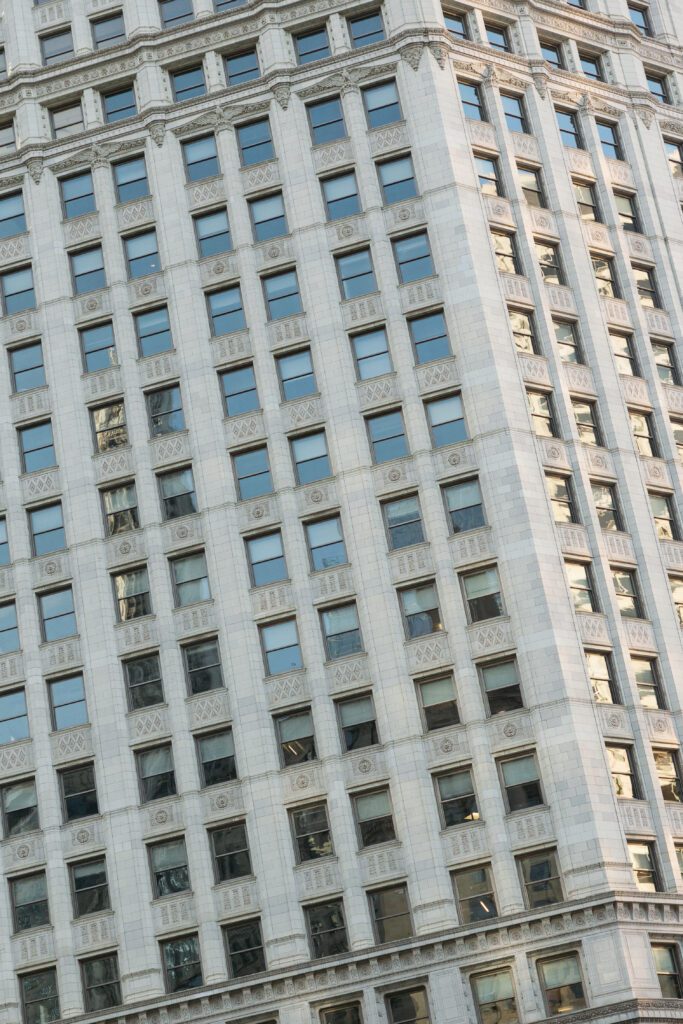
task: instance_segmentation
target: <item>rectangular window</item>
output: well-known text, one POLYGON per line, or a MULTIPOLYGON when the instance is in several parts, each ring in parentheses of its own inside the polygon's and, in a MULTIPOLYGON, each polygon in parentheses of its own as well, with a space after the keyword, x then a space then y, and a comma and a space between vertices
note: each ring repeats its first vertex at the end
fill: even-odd
POLYGON ((310 942, 312 959, 316 959, 348 952, 348 941, 342 900, 333 900, 322 903, 305 906, 304 910, 310 942))
POLYGON ((327 808, 325 802, 294 809, 290 813, 290 817, 297 863, 304 863, 331 855, 334 851, 328 817, 327 808))
POLYGON ((103 912, 110 909, 110 901, 105 861, 103 857, 92 860, 77 862, 69 865, 71 885, 75 918, 103 912))
POLYGON ((124 622, 151 614, 152 608, 149 586, 149 580, 146 565, 111 576, 112 580, 117 610, 117 622, 124 622))
MULTIPOLYGON (((13 121, 0 123, 0 154, 7 155, 16 151, 16 141, 13 121)), ((55 138, 59 137, 55 125, 55 120, 53 117, 53 133, 55 138)), ((79 113, 80 111, 80 103, 79 105, 79 113)))
POLYGON ((201 785, 203 788, 235 780, 237 776, 234 742, 231 729, 202 735, 196 738, 201 785))
POLYGON ((149 846, 150 863, 152 874, 154 899, 169 896, 185 891, 189 891, 191 887, 185 842, 183 837, 149 846))
POLYGON ((507 27, 488 24, 485 21, 484 25, 487 41, 492 48, 502 52, 511 52, 511 49, 509 40, 507 27))
POLYGON ((306 348, 277 357, 276 364, 282 397, 284 401, 293 401, 317 393, 317 387, 310 349, 306 348))
POLYGON ((296 480, 297 485, 303 485, 330 477, 332 473, 327 446, 325 430, 291 439, 290 445, 296 480))
POLYGON ((658 339, 651 339, 651 343, 653 355, 656 366, 659 379, 665 384, 676 385, 680 385, 680 376, 676 359, 674 346, 670 343, 662 341, 658 339))
POLYGON ((559 247, 556 243, 548 243, 535 241, 535 249, 542 276, 545 282, 549 284, 564 284, 564 276, 560 260, 559 247))
POLYGON ((414 988, 386 995, 385 1000, 389 1024, 430 1024, 430 1018, 426 992, 425 988, 414 988))
POLYGON ((298 670, 302 668, 303 664, 297 627, 295 619, 288 619, 259 627, 266 672, 271 675, 298 670))
POLYGON ((597 416, 596 402, 572 399, 571 403, 575 418, 579 439, 582 443, 595 446, 601 446, 603 442, 597 416))
POLYGON ((71 271, 73 284, 74 294, 79 295, 106 287, 107 284, 102 247, 98 245, 93 247, 70 254, 71 271))
POLYGON ((236 454, 232 457, 234 473, 236 478, 237 494, 239 500, 246 500, 266 494, 272 493, 273 489, 272 479, 267 448, 263 446, 236 454))
POLYGON ((477 121, 486 121, 488 120, 480 86, 473 83, 463 82, 459 82, 458 87, 464 115, 466 119, 477 121))
POLYGON ((159 655, 157 651, 123 662, 123 668, 127 692, 129 709, 133 711, 159 704, 164 702, 164 695, 159 655))
POLYGON ((37 472, 57 465, 56 460, 51 421, 46 422, 22 428, 18 431, 18 435, 22 460, 22 470, 26 473, 37 472))
POLYGON ((104 512, 107 537, 139 528, 139 521, 135 483, 131 482, 101 492, 104 512))
POLYGON ((8 78, 7 69, 7 65, 6 54, 4 48, 0 48, 0 81, 4 81, 8 78))
POLYGON ((578 334, 578 325, 572 322, 566 321, 553 320, 553 325, 555 338, 562 361, 570 363, 582 363, 583 361, 578 334))
POLYGON ((51 34, 40 37, 40 44, 43 64, 47 66, 71 59, 74 55, 73 41, 71 28, 67 28, 51 34))
POLYGON ((679 999, 683 997, 683 986, 677 948, 673 945, 665 945, 653 944, 651 949, 662 996, 667 999, 679 999))
POLYGON ((502 184, 500 179, 499 162, 496 157, 485 156, 475 153, 474 158, 480 188, 482 193, 486 195, 501 196, 504 194, 502 184))
MULTIPOLYGON (((242 166, 251 166, 274 158, 275 154, 268 117, 236 127, 236 133, 242 166)), ((217 169, 212 173, 218 173, 217 169)))
POLYGON ((347 564, 348 560, 341 523, 340 517, 336 515, 331 517, 304 524, 311 567, 313 571, 324 570, 340 565, 347 564))
POLYGON ((45 642, 60 640, 77 634, 77 627, 71 586, 62 589, 38 596, 43 638, 45 642))
POLYGON ((518 180, 523 195, 528 205, 537 208, 545 208, 546 204, 542 182, 541 173, 538 169, 518 164, 517 169, 518 180))
POLYGON ((307 105, 307 111, 312 141, 314 145, 320 145, 348 137, 344 119, 343 109, 340 97, 336 96, 307 105))
POLYGON ((163 28, 173 28, 180 24, 193 20, 194 16, 192 0, 158 0, 160 17, 163 28))
POLYGON ((433 447, 437 448, 467 440, 468 436, 464 418, 461 395, 455 394, 425 402, 425 408, 433 447))
POLYGON ((388 788, 351 796, 358 833, 360 846, 362 848, 395 840, 396 836, 389 793, 388 788))
POLYGON ((482 527, 486 524, 483 507, 483 502, 477 477, 460 481, 444 486, 442 490, 451 532, 455 534, 482 527))
POLYGON ((196 553, 176 558, 170 560, 171 577, 174 591, 175 607, 184 607, 196 603, 211 600, 211 595, 205 553, 201 551, 196 553))
POLYGON ((623 153, 618 129, 616 125, 607 122, 596 120, 596 126, 603 154, 609 159, 618 160, 623 160, 623 153))
POLYGON ((9 350, 10 367, 12 376, 13 393, 19 393, 44 386, 46 381, 42 347, 41 341, 37 341, 28 345, 9 350))
POLYGON ((2 273, 0 277, 5 314, 12 315, 30 309, 35 309, 36 304, 32 268, 26 267, 2 273))
POLYGON ((219 375, 226 416, 239 416, 260 409, 253 364, 248 364, 229 371, 225 371, 219 375))
POLYGON ((185 429, 185 422, 179 385, 173 385, 146 394, 147 407, 150 425, 150 433, 152 438, 183 430, 185 429))
POLYGON ((595 81, 604 81, 604 75, 602 67, 601 55, 590 54, 579 51, 579 61, 583 74, 587 77, 595 81))
POLYGON ((643 618, 643 610, 638 588, 635 570, 613 569, 611 571, 616 598, 620 613, 623 617, 634 618, 643 618))
POLYGON ((337 702, 337 711, 341 733, 342 749, 347 752, 374 745, 379 742, 374 705, 371 695, 363 695, 337 702))
POLYGON ((322 180, 321 184, 327 220, 331 221, 354 215, 361 212, 361 207, 355 171, 349 171, 322 180))
POLYGON ((84 999, 84 1007, 86 1011, 95 1011, 120 1006, 123 1002, 119 977, 117 953, 110 953, 80 961, 82 976, 84 999))
POLYGON ((623 375, 634 376, 639 376, 639 369, 634 349, 633 339, 633 335, 610 331, 608 332, 618 372, 623 375))
POLYGON ((655 766, 655 770, 662 792, 662 796, 665 801, 674 801, 679 803, 683 801, 683 786, 681 780, 678 751, 653 749, 653 755, 655 766))
POLYGON ((472 979, 472 986, 479 1018, 480 1024, 493 1024, 497 1021, 504 1021, 510 1024, 516 1024, 519 1020, 511 969, 505 968, 498 971, 480 975, 475 975, 472 979))
POLYGON ((54 1021, 61 1017, 57 983, 56 967, 49 967, 18 976, 21 992, 23 1017, 25 1024, 37 1024, 44 1021, 54 1021))
POLYGON ((597 703, 620 703, 613 671, 611 655, 592 651, 585 651, 589 676, 594 699, 597 703))
POLYGON ((8 195, 0 196, 0 238, 11 237, 26 231, 27 229, 23 196, 23 192, 19 191, 8 195))
POLYGON ((79 333, 83 358, 84 370, 89 373, 106 369, 118 363, 112 322, 108 322, 83 329, 79 333))
POLYGON ((356 603, 350 602, 346 604, 323 610, 320 615, 326 659, 330 661, 349 656, 361 652, 363 648, 356 603))
POLYGON ((75 175, 61 179, 59 183, 64 217, 70 219, 95 211, 96 207, 92 175, 89 170, 75 175))
POLYGON ((279 530, 255 537, 246 540, 246 546, 251 579, 253 586, 264 586, 287 579, 288 577, 281 532, 279 530))
POLYGON ((32 553, 37 556, 64 549, 66 545, 62 506, 60 502, 28 511, 32 545, 32 553))
POLYGON ((590 566, 586 563, 566 561, 565 566, 572 599, 575 610, 581 612, 594 612, 598 611, 597 601, 593 589, 590 566))
POLYGON ((165 976, 165 985, 167 993, 173 993, 203 986, 203 979, 198 934, 190 934, 171 939, 160 944, 163 965, 165 976))
POLYGON ((582 149, 583 145, 576 112, 556 109, 556 118, 562 144, 566 147, 571 148, 582 149))
POLYGON ((569 477, 550 474, 546 474, 546 484, 552 508, 554 522, 561 523, 580 522, 573 492, 573 486, 569 477))
POLYGON ((169 744, 140 751, 136 751, 135 755, 138 773, 141 803, 145 803, 175 795, 177 791, 171 746, 169 744))
POLYGON ((559 70, 564 68, 564 63, 561 44, 550 42, 539 39, 539 43, 542 57, 546 61, 555 69, 559 70))
POLYGON ((299 314, 303 311, 296 270, 291 270, 269 276, 262 279, 265 300, 269 320, 275 320, 299 314))
POLYGON ((11 562, 6 520, 3 516, 0 520, 0 565, 7 565, 11 562))
POLYGON ((629 194, 614 191, 614 199, 620 224, 625 231, 640 232, 641 228, 639 218, 635 197, 629 194))
POLYGON ((662 308, 661 300, 658 294, 654 268, 639 266, 632 263, 632 269, 641 306, 648 308, 662 308))
POLYGON ((118 45, 125 41, 126 37, 124 21, 122 13, 119 12, 99 19, 91 19, 91 25, 94 48, 97 50, 104 49, 118 45))
POLYGON ((608 745, 606 749, 609 767, 615 794, 619 799, 641 799, 641 792, 634 765, 632 747, 608 745))
POLYGON ((501 777, 508 811, 513 812, 544 804, 543 795, 535 756, 532 753, 500 761, 501 777))
POLYGON ((371 129, 383 127, 389 124, 396 123, 402 119, 402 115, 397 88, 394 79, 380 84, 363 88, 362 93, 368 127, 371 129))
POLYGON ((524 706, 519 679, 517 663, 513 657, 504 660, 480 666, 480 670, 484 693, 488 709, 488 714, 491 716, 516 710, 524 706))
POLYGON ((459 724, 460 720, 458 712, 454 682, 451 675, 445 676, 418 682, 417 687, 426 730, 431 731, 459 724))
POLYGON ((442 311, 438 311, 408 320, 408 324, 415 355, 415 363, 419 365, 451 356, 451 348, 444 315, 442 311))
POLYGON ((367 294, 377 291, 377 286, 370 249, 369 248, 335 257, 336 266, 342 297, 346 300, 354 299, 367 294))
POLYGON ((561 1013, 577 1011, 587 1006, 584 990, 578 956, 575 952, 539 962, 538 967, 546 1010, 549 1016, 561 1013))
POLYGON ((380 11, 373 11, 347 20, 352 48, 360 48, 381 41, 385 38, 384 28, 380 11))
POLYGON ((458 907, 458 913, 459 921, 463 924, 475 923, 497 917, 498 913, 495 896, 491 864, 481 864, 476 866, 453 871, 452 876, 453 885, 458 907))
POLYGON ((469 621, 473 623, 503 615, 504 611, 498 572, 496 566, 492 566, 461 576, 464 591, 469 621))
POLYGON ((417 496, 411 496, 385 503, 383 507, 390 547, 393 550, 424 541, 420 509, 417 496))
POLYGON ((592 183, 588 182, 573 181, 574 193, 580 217, 585 222, 600 222, 601 219, 595 192, 595 187, 592 183))
POLYGON ((401 409, 366 417, 367 429, 372 460, 374 464, 381 464, 390 460, 407 456, 409 451, 402 412, 401 409))
POLYGON ((147 275, 159 272, 161 268, 156 231, 150 230, 145 232, 124 238, 123 240, 129 279, 134 280, 147 275))
POLYGON ((241 290, 239 284, 219 291, 210 292, 206 295, 212 336, 216 337, 246 329, 246 322, 243 308, 241 290))
POLYGON ((642 891, 651 892, 661 891, 661 886, 654 843, 628 839, 627 843, 637 889, 642 891))
POLYGON ((417 234, 394 240, 392 244, 400 284, 407 284, 431 276, 435 273, 429 240, 425 231, 417 234))
POLYGON ((432 581, 399 591, 398 596, 402 614, 406 639, 410 640, 441 631, 443 627, 436 584, 432 581))
POLYGON ((331 53, 326 25, 319 28, 293 36, 297 62, 300 66, 330 56, 331 53))
POLYGON ((381 943, 400 941, 413 935, 413 929, 407 887, 404 883, 390 887, 368 891, 368 897, 373 927, 376 942, 381 943))
POLYGON ((235 978, 252 975, 266 970, 266 963, 260 924, 260 919, 243 920, 232 925, 224 926, 223 931, 226 948, 228 965, 230 977, 235 978))
POLYGON ((657 709, 665 707, 657 662, 656 658, 648 658, 631 655, 631 667, 635 678, 640 704, 646 708, 657 709))
POLYGON ((232 822, 209 832, 214 868, 215 883, 227 882, 237 878, 252 875, 252 870, 246 826, 244 822, 232 822))
POLYGON ((664 139, 664 145, 671 173, 674 178, 683 178, 683 142, 676 140, 668 139, 664 139))
POLYGON ((35 783, 34 779, 24 779, 22 781, 4 786, 0 791, 2 799, 2 808, 4 824, 4 837, 8 838, 40 829, 35 783))
POLYGON ((165 521, 196 513, 198 509, 193 475, 191 466, 158 475, 158 479, 163 518, 165 521))
POLYGON ((316 745, 312 717, 310 709, 304 709, 293 713, 279 716, 275 719, 275 723, 280 752, 280 760, 282 767, 288 767, 317 759, 316 745))
POLYGON ((182 649, 186 680, 190 695, 224 687, 219 646, 217 639, 213 638, 186 645, 182 649))
POLYGON ((123 203, 146 197, 150 194, 145 159, 144 155, 140 155, 112 164, 115 188, 118 202, 123 203))
POLYGON ((196 66, 172 72, 170 76, 174 100, 179 103, 206 94, 206 83, 202 64, 196 66))
POLYGON ((437 776, 435 781, 442 823, 446 828, 478 820, 480 816, 470 768, 466 768, 437 776))
POLYGON ((62 798, 64 821, 68 822, 99 814, 99 809, 95 781, 94 764, 83 764, 58 772, 62 798))
POLYGON ((670 104, 671 102, 668 83, 666 77, 647 70, 645 72, 646 85, 650 93, 655 100, 664 104, 670 104))
POLYGON ((645 36, 650 36, 652 32, 650 24, 649 13, 647 8, 633 5, 634 4, 627 4, 628 13, 632 22, 641 34, 645 36))
POLYGON ((105 123, 113 123, 137 115, 137 108, 134 87, 131 85, 102 95, 102 103, 105 123))
POLYGON ((377 170, 384 204, 387 205, 408 200, 417 196, 418 192, 412 158, 409 154, 377 163, 377 170))
POLYGON ((640 455, 651 457, 657 457, 659 453, 654 428, 653 417, 651 413, 644 413, 629 408, 628 412, 635 443, 636 449, 640 455))
POLYGON ((514 274, 521 274, 520 264, 514 235, 506 232, 491 231, 491 236, 494 248, 495 259, 497 268, 500 272, 514 274))
POLYGON ((623 527, 622 518, 617 499, 615 485, 598 483, 591 481, 592 494, 601 529, 621 531, 623 527))
POLYGON ((182 147, 187 181, 191 183, 209 178, 220 174, 220 167, 214 135, 210 134, 199 138, 183 142, 182 147))
POLYGON ((251 219, 254 242, 261 242, 287 234, 288 230, 282 193, 278 192, 270 195, 251 200, 248 203, 251 219))
POLYGON ((0 744, 12 743, 29 737, 29 729, 25 693, 23 689, 13 691, 0 694, 0 744))
POLYGON ((528 133, 529 130, 525 111, 524 102, 521 96, 514 96, 501 93, 501 101, 505 119, 508 129, 513 132, 520 133, 528 133))
POLYGON ((96 453, 102 453, 126 446, 129 444, 124 405, 122 400, 91 410, 93 428, 96 453))
POLYGON ((469 35, 466 17, 464 14, 446 14, 444 11, 444 20, 446 29, 456 38, 463 40, 469 39, 469 35))
POLYGON ((200 258, 211 257, 226 252, 232 251, 233 247, 227 212, 224 208, 199 215, 193 218, 198 249, 200 258))
POLYGON ((224 62, 227 86, 235 86, 259 78, 261 73, 256 49, 252 48, 241 52, 225 55, 224 62))
POLYGON ((524 854, 518 857, 517 861, 522 880, 526 906, 531 910, 535 910, 561 902, 564 900, 556 850, 552 849, 547 849, 524 854))

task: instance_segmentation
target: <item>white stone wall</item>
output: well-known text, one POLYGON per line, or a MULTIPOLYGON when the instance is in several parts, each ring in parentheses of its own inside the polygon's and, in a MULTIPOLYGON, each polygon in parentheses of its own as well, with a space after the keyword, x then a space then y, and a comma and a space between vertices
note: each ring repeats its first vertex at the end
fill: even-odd
MULTIPOLYGON (((672 99, 680 104, 683 89, 680 3, 653 6, 654 39, 642 40, 617 0, 582 11, 549 0, 468 7, 473 42, 458 42, 446 34, 437 0, 384 0, 387 42, 352 51, 345 18, 359 5, 332 1, 259 3, 216 17, 209 0, 195 0, 196 22, 162 34, 153 0, 59 0, 41 7, 7 0, 1 27, 11 78, 0 87, 0 113, 14 115, 18 152, 0 162, 0 194, 22 187, 29 233, 0 245, 0 271, 32 262, 37 310, 0 320, 2 345, 42 337, 48 388, 13 398, 7 359, 0 361, 0 494, 8 525, 13 565, 0 571, 1 596, 17 600, 22 651, 0 660, 2 689, 26 688, 32 739, 0 750, 0 783, 36 775, 42 831, 0 844, 5 876, 46 865, 52 925, 0 943, 0 1023, 21 1021, 17 973, 56 963, 62 1017, 84 1013, 78 959, 99 949, 117 949, 125 1004, 118 1018, 183 1003, 168 1013, 205 1021, 258 1015, 290 1024, 315 1019, 321 1005, 361 996, 365 1021, 386 1021, 383 994, 414 983, 427 984, 433 1022, 476 1020, 468 974, 494 964, 513 965, 521 1020, 544 1018, 535 960, 557 950, 579 950, 589 1006, 604 1020, 629 1001, 660 997, 649 942, 683 936, 683 884, 674 846, 683 843, 683 810, 662 800, 651 750, 680 745, 683 656, 667 574, 683 568, 683 543, 657 541, 646 488, 680 497, 683 479, 668 416, 683 414, 683 388, 661 386, 648 339, 655 335, 682 344, 683 182, 670 175, 661 136, 683 138, 683 109, 656 105, 645 89, 643 63, 667 69, 672 99), (351 954, 322 966, 311 963, 301 904, 332 893, 343 896, 351 954), (375 948, 365 890, 396 878, 408 883, 416 938, 393 948, 375 948), (514 855, 557 845, 567 903, 533 914, 525 910, 514 855), (286 810, 320 797, 327 800, 336 853, 330 861, 296 868, 286 810), (237 818, 247 820, 255 878, 214 887, 206 826, 237 818), (449 868, 491 861, 501 919, 475 927, 459 925, 449 868), (154 838, 183 833, 194 891, 174 900, 152 902, 145 844, 154 838), (87 921, 72 921, 67 863, 96 851, 106 853, 113 912, 87 921), (390 786, 398 842, 359 853, 349 793, 380 782, 390 786), (178 998, 165 997, 158 939, 198 930, 206 990, 178 998), (243 984, 228 981, 220 924, 260 915, 269 971, 243 984), (265 679, 256 624, 286 612, 296 613, 305 669, 285 679, 265 679), (290 583, 250 595, 243 535, 276 523, 282 528, 290 583), (517 652, 525 709, 487 720, 476 665, 504 652, 517 652), (326 665, 317 609, 352 594, 357 601, 365 655, 326 665), (534 749, 547 806, 506 815, 495 757, 534 749), (424 736, 413 679, 444 668, 454 672, 462 726, 424 736), (200 791, 193 734, 231 721, 240 782, 200 791), (302 768, 280 770, 271 714, 310 704, 320 760, 302 768), (445 630, 434 638, 405 643, 396 584, 435 578, 445 630), (171 738, 179 797, 140 807, 133 751, 161 738, 171 738), (311 575, 301 521, 327 508, 341 512, 350 566, 311 575), (482 821, 442 831, 432 774, 471 764, 482 821), (188 699, 179 643, 192 636, 219 636, 227 691, 188 699), (333 697, 373 691, 381 747, 342 756, 333 697), (101 816, 64 826, 55 767, 94 758, 101 816), (90 726, 52 735, 45 679, 74 668, 84 671, 90 726), (166 705, 128 714, 120 658, 153 648, 160 651, 166 705), (449 538, 440 484, 478 473, 489 525, 474 534, 449 538), (199 546, 206 549, 212 600, 185 612, 174 610, 167 556, 199 546), (458 572, 496 562, 507 615, 482 626, 468 626, 458 572), (418 491, 427 543, 388 556, 379 498, 418 491), (276 494, 246 503, 237 502, 229 452, 267 437, 276 494), (73 582, 79 636, 62 644, 41 644, 36 593, 65 579, 73 582), (116 625, 110 571, 144 561, 148 564, 154 615, 139 623, 116 625), (192 462, 201 513, 185 522, 161 523, 155 469, 192 462), (245 360, 253 359, 262 409, 239 426, 224 419, 216 370, 245 360), (402 405, 411 455, 395 463, 372 467, 363 413, 402 405), (385 323, 395 372, 372 385, 356 384, 348 329, 385 323), (334 476, 318 485, 295 486, 288 437, 320 423, 325 426, 334 476), (333 255, 370 241, 379 291, 371 302, 340 303, 333 255), (320 394, 295 405, 280 402, 273 353, 309 342, 320 394), (416 369, 405 314, 444 308, 454 357, 416 369), (105 541, 98 484, 135 477, 142 529, 105 541), (418 286, 398 286, 390 240, 418 226, 428 230, 437 274, 418 286), (461 388, 470 441, 433 451, 422 401, 461 388), (149 441, 144 389, 179 380, 188 430, 168 441, 149 441), (285 323, 267 323, 259 277, 265 270, 296 265, 305 313, 285 323), (60 495, 69 549, 55 556, 31 559, 26 508, 60 495), (94 457, 89 408, 109 397, 124 396, 131 446, 115 456, 94 457), (383 209, 373 160, 410 148, 421 198, 383 209), (52 415, 59 469, 22 476, 15 427, 52 415), (208 288, 240 279, 248 332, 211 339, 204 294, 208 288), (364 213, 326 225, 318 179, 323 172, 354 165, 364 213), (245 196, 282 187, 290 234, 278 242, 254 246, 245 196), (160 358, 139 359, 131 313, 167 301, 176 349, 160 358), (198 262, 190 213, 227 203, 235 252, 198 262), (349 141, 312 149, 304 101, 341 92, 349 141), (111 316, 120 365, 100 374, 84 375, 76 328, 111 316), (277 159, 252 171, 240 170, 234 126, 268 110, 277 159), (121 233, 154 223, 163 272, 141 282, 127 281, 121 233), (368 132, 359 85, 396 78, 405 120, 397 127, 368 132), (101 239, 108 288, 74 299, 65 250, 101 239), (117 207, 109 163, 121 154, 145 152, 152 199, 117 207), (186 186, 180 141, 215 129, 222 175, 206 184, 186 186), (617 801, 603 750, 607 739, 634 745, 644 800, 617 801), (92 166, 98 214, 62 222, 58 176, 92 166), (612 651, 624 706, 594 704, 583 653, 585 647, 612 651), (574 614, 562 564, 564 555, 591 558, 601 614, 574 614), (637 893, 625 845, 632 835, 656 841, 664 893, 637 893), (583 525, 556 528, 546 494, 544 470, 571 471, 583 525), (641 708, 628 653, 657 653, 668 710, 641 708), (611 564, 636 567, 648 620, 629 624, 619 616, 610 576, 611 564), (561 440, 542 441, 531 432, 524 384, 553 390, 561 440), (589 480, 616 481, 627 532, 615 538, 599 530, 589 480), (515 227, 525 277, 503 280, 495 269, 488 224, 515 227), (226 90, 220 54, 256 40, 263 78, 226 90), (103 124, 98 89, 135 80, 139 116, 112 127, 103 124), (172 104, 167 70, 202 58, 209 95, 182 105, 172 104), (129 43, 92 55, 88 17, 123 7, 129 43), (291 32, 327 21, 333 56, 297 69, 291 32), (510 332, 506 304, 535 307, 541 354, 519 355, 510 332), (633 330, 642 380, 620 379, 606 335, 609 325, 633 330), (551 315, 577 319, 587 363, 580 368, 563 365, 552 332, 551 315), (634 448, 625 402, 654 414, 662 458, 645 459, 634 448), (51 141, 48 110, 81 95, 87 131, 66 141, 51 141), (37 32, 72 25, 76 60, 42 69, 37 32), (599 300, 586 245, 614 255, 624 301, 599 300), (498 152, 506 199, 487 201, 477 187, 473 150, 498 152), (606 448, 579 443, 570 398, 596 398, 606 448), (533 237, 559 241, 567 287, 546 287, 537 269, 533 237), (605 224, 587 230, 576 211, 570 175, 595 182, 605 224), (541 167, 549 210, 527 208, 514 171, 518 159, 541 167), (629 268, 633 259, 655 267, 663 311, 641 308, 629 268), (619 228, 612 187, 630 187, 637 195, 643 235, 627 235, 619 228), (481 81, 491 123, 465 122, 456 80, 481 81), (533 136, 506 131, 499 90, 523 94, 533 136), (607 162, 598 144, 595 116, 618 121, 627 162, 607 162), (577 110, 587 150, 562 148, 552 105, 577 110), (606 50, 607 83, 592 83, 579 72, 578 45, 606 50), (537 32, 564 38, 568 71, 554 72, 540 57, 537 32), (513 55, 485 47, 484 19, 510 24, 513 55)), ((12 931, 7 882, 0 887, 1 931, 12 931)))

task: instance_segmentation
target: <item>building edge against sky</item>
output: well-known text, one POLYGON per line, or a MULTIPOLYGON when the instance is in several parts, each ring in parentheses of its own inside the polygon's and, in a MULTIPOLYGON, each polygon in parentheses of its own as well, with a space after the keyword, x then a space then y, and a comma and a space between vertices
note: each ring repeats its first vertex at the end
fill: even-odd
POLYGON ((265 1024, 528 1024, 551 1017, 618 1022, 680 1019, 683 1002, 682 534, 683 7, 679 1, 485 2, 290 0, 0 0, 0 388, 0 930, 0 1024, 44 1024, 57 1019, 265 1024))

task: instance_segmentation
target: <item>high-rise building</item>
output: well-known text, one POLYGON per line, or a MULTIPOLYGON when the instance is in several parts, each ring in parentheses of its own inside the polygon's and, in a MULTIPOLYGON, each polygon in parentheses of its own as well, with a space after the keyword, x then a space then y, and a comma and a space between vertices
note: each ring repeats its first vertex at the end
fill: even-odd
POLYGON ((0 809, 0 1024, 45 1024, 61 1018, 153 1024, 526 1024, 557 1015, 622 1024, 683 1017, 683 516, 683 315, 683 0, 465 0, 442 6, 430 0, 0 0, 0 809))

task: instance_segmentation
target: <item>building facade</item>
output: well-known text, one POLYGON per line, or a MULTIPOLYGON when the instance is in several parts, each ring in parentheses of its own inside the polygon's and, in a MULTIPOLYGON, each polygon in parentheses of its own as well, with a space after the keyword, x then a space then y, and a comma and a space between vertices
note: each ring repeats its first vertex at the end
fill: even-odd
POLYGON ((683 7, 680 0, 481 0, 444 6, 433 0, 67 0, 3 0, 0 63, 0 387, 0 862, 0 1024, 43 1024, 56 1019, 259 1024, 525 1024, 561 1014, 573 1020, 654 1021, 683 1018, 683 650, 683 377, 683 7))

